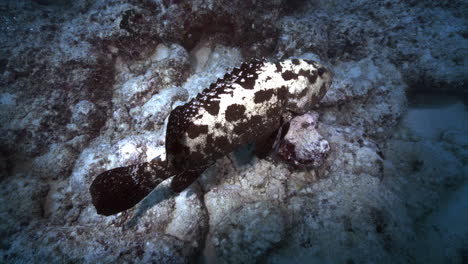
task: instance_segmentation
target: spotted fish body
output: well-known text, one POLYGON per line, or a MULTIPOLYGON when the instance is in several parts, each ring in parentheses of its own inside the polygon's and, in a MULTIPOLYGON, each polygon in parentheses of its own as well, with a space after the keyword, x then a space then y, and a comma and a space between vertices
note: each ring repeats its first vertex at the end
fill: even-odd
POLYGON ((292 116, 304 113, 310 106, 319 102, 331 85, 332 73, 325 67, 314 61, 299 59, 292 59, 274 63, 258 60, 245 63, 211 85, 186 104, 176 108, 170 113, 166 135, 166 153, 167 163, 154 162, 113 169, 98 176, 90 188, 93 201, 98 213, 109 215, 128 209, 142 199, 158 184, 165 178, 176 175, 171 184, 172 190, 180 192, 198 178, 201 173, 218 159, 235 150, 246 143, 255 142, 260 145, 268 145, 269 139, 274 138, 282 124, 290 120, 292 116), (103 183, 112 184, 114 188, 105 187, 103 183))

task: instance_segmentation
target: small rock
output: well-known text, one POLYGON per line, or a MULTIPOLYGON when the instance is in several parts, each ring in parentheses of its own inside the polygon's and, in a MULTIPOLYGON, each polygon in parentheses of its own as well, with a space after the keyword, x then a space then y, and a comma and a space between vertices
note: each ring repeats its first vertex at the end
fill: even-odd
POLYGON ((289 129, 279 146, 277 154, 278 157, 294 167, 302 168, 307 167, 320 167, 328 156, 330 149, 328 141, 323 138, 316 129, 318 124, 318 113, 309 113, 295 118, 291 120, 289 129))

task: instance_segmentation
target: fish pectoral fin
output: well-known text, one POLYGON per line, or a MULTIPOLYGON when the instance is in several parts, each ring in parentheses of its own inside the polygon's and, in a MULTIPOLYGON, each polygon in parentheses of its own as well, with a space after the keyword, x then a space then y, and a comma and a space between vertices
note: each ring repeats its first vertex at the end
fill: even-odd
POLYGON ((278 129, 271 133, 268 137, 255 141, 255 146, 254 153, 257 157, 261 159, 265 159, 267 156, 273 152, 275 152, 277 147, 279 143, 284 137, 289 129, 289 122, 282 123, 284 122, 282 120, 282 122, 278 129))
POLYGON ((255 146, 254 153, 257 157, 261 159, 265 159, 270 153, 277 137, 278 131, 279 130, 275 130, 271 135, 265 138, 255 141, 255 146))
POLYGON ((134 206, 150 193, 157 185, 170 176, 164 169, 164 167, 154 165, 148 162, 140 164, 115 168, 104 172, 98 175, 94 180, 90 187, 92 202, 96 209, 98 214, 109 216, 126 210, 134 206))

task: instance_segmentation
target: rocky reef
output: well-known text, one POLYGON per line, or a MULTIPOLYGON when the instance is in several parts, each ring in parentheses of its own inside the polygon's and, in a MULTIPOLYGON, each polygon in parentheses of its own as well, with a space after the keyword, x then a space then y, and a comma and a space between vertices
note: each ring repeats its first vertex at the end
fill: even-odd
POLYGON ((468 259, 468 189, 467 36, 467 1, 395 0, 312 1, 140 0, 58 0, 16 1, 9 0, 0 2, 0 263, 301 263, 466 263, 468 259), (294 119, 275 153, 264 159, 255 157, 250 144, 220 159, 192 185, 179 194, 169 191, 171 179, 167 179, 137 206, 123 213, 107 217, 96 214, 88 189, 96 175, 109 169, 149 161, 165 154, 166 122, 171 110, 184 103, 245 60, 262 57, 272 60, 300 58, 320 61, 334 71, 333 85, 321 102, 294 119))

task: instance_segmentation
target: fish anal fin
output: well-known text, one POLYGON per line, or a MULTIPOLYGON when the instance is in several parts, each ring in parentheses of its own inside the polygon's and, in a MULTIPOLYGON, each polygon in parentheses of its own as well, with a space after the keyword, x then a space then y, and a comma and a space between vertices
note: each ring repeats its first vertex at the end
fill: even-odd
POLYGON ((171 183, 171 187, 174 192, 181 192, 188 187, 195 181, 196 181, 206 168, 202 168, 204 169, 186 170, 173 178, 171 183))

